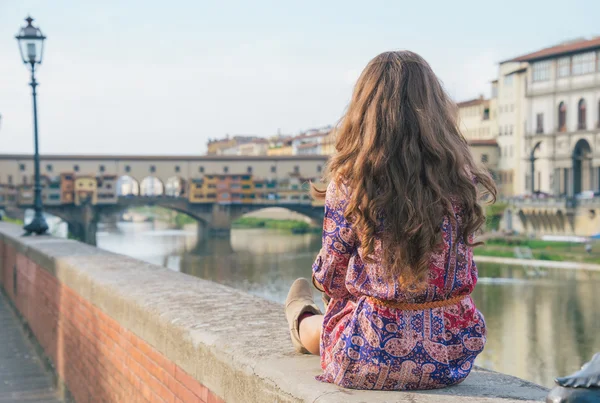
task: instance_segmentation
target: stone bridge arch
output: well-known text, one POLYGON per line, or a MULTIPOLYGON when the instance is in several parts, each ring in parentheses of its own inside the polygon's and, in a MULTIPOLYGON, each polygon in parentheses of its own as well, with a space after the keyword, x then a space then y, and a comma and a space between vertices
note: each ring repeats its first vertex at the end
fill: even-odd
POLYGON ((235 205, 229 210, 231 211, 230 218, 232 222, 246 215, 272 208, 277 208, 287 210, 301 215, 307 218, 314 225, 321 225, 324 217, 324 209, 321 207, 314 207, 310 205, 296 204, 282 204, 278 205, 235 205))

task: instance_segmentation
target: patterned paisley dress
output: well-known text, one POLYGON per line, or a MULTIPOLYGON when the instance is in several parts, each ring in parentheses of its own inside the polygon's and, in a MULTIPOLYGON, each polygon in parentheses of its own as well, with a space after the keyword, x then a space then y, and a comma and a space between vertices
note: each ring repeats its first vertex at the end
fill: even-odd
MULTIPOLYGON (((483 350, 486 338, 484 318, 476 308, 470 296, 477 280, 477 271, 473 258, 472 249, 456 236, 456 225, 460 226, 461 220, 460 209, 454 209, 456 221, 446 218, 442 224, 444 246, 431 258, 428 285, 425 290, 409 294, 400 291, 397 284, 384 280, 380 265, 363 262, 356 235, 344 215, 348 190, 332 182, 327 189, 322 249, 313 266, 313 279, 331 298, 325 314, 321 340, 321 363, 324 373, 316 378, 321 381, 336 384, 346 388, 389 390, 436 389, 459 383, 470 373, 476 356, 483 350), (450 305, 430 309, 402 310, 385 305, 377 300, 416 303, 445 300, 457 297, 458 301, 450 305)), ((375 255, 382 250, 376 246, 375 255)))

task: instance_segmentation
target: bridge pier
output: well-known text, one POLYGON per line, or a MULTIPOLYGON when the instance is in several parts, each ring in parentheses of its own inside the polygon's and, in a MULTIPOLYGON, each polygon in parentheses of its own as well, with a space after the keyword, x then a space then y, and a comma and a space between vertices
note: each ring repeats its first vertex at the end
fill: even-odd
POLYGON ((232 221, 234 221, 232 218, 232 210, 233 206, 227 205, 214 204, 212 207, 211 219, 210 223, 207 228, 210 235, 217 236, 224 236, 229 234, 231 230, 232 221))

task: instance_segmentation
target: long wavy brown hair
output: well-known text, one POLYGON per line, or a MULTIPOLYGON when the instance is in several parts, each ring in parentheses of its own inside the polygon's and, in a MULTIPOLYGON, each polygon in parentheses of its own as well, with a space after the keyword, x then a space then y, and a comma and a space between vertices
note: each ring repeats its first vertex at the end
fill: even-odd
MULTIPOLYGON (((487 170, 475 164, 467 142, 459 130, 457 106, 446 93, 428 63, 421 56, 409 51, 384 52, 369 62, 357 82, 347 111, 336 129, 336 153, 332 156, 325 174, 325 180, 343 184, 349 189, 348 202, 345 213, 358 237, 363 259, 367 262, 383 264, 386 274, 399 280, 401 285, 421 288, 426 282, 431 255, 442 245, 441 226, 446 217, 455 223, 456 233, 468 246, 475 246, 472 236, 485 222, 484 212, 479 203, 483 192, 489 194, 489 202, 495 202, 496 187, 487 170), (382 255, 376 257, 374 253, 377 240, 381 242, 382 255), (459 221, 455 217, 454 206, 459 206, 461 211, 459 221)), ((313 186, 312 191, 314 198, 325 198, 325 191, 313 186)))

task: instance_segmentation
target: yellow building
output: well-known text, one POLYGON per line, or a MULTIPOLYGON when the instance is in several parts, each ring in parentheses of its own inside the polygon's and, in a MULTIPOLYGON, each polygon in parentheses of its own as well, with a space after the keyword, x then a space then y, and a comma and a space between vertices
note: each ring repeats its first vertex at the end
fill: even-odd
POLYGON ((216 185, 218 180, 215 175, 206 175, 205 177, 192 179, 189 183, 189 190, 188 194, 190 203, 212 203, 216 202, 217 198, 216 185))
POLYGON ((336 131, 337 130, 333 129, 322 139, 321 151, 323 155, 333 155, 335 152, 335 135, 336 131))
POLYGON ((97 178, 93 176, 79 176, 75 178, 75 205, 82 205, 88 203, 93 205, 97 204, 97 195, 98 187, 97 178))
POLYGON ((252 175, 241 175, 241 198, 243 204, 252 204, 256 199, 255 189, 253 180, 252 175))
POLYGON ((293 149, 291 145, 292 144, 288 145, 287 145, 271 147, 267 150, 267 155, 272 156, 285 156, 292 155, 293 153, 293 149))
POLYGON ((267 150, 267 155, 276 156, 280 156, 293 155, 292 138, 289 136, 278 135, 269 139, 269 146, 267 150))

